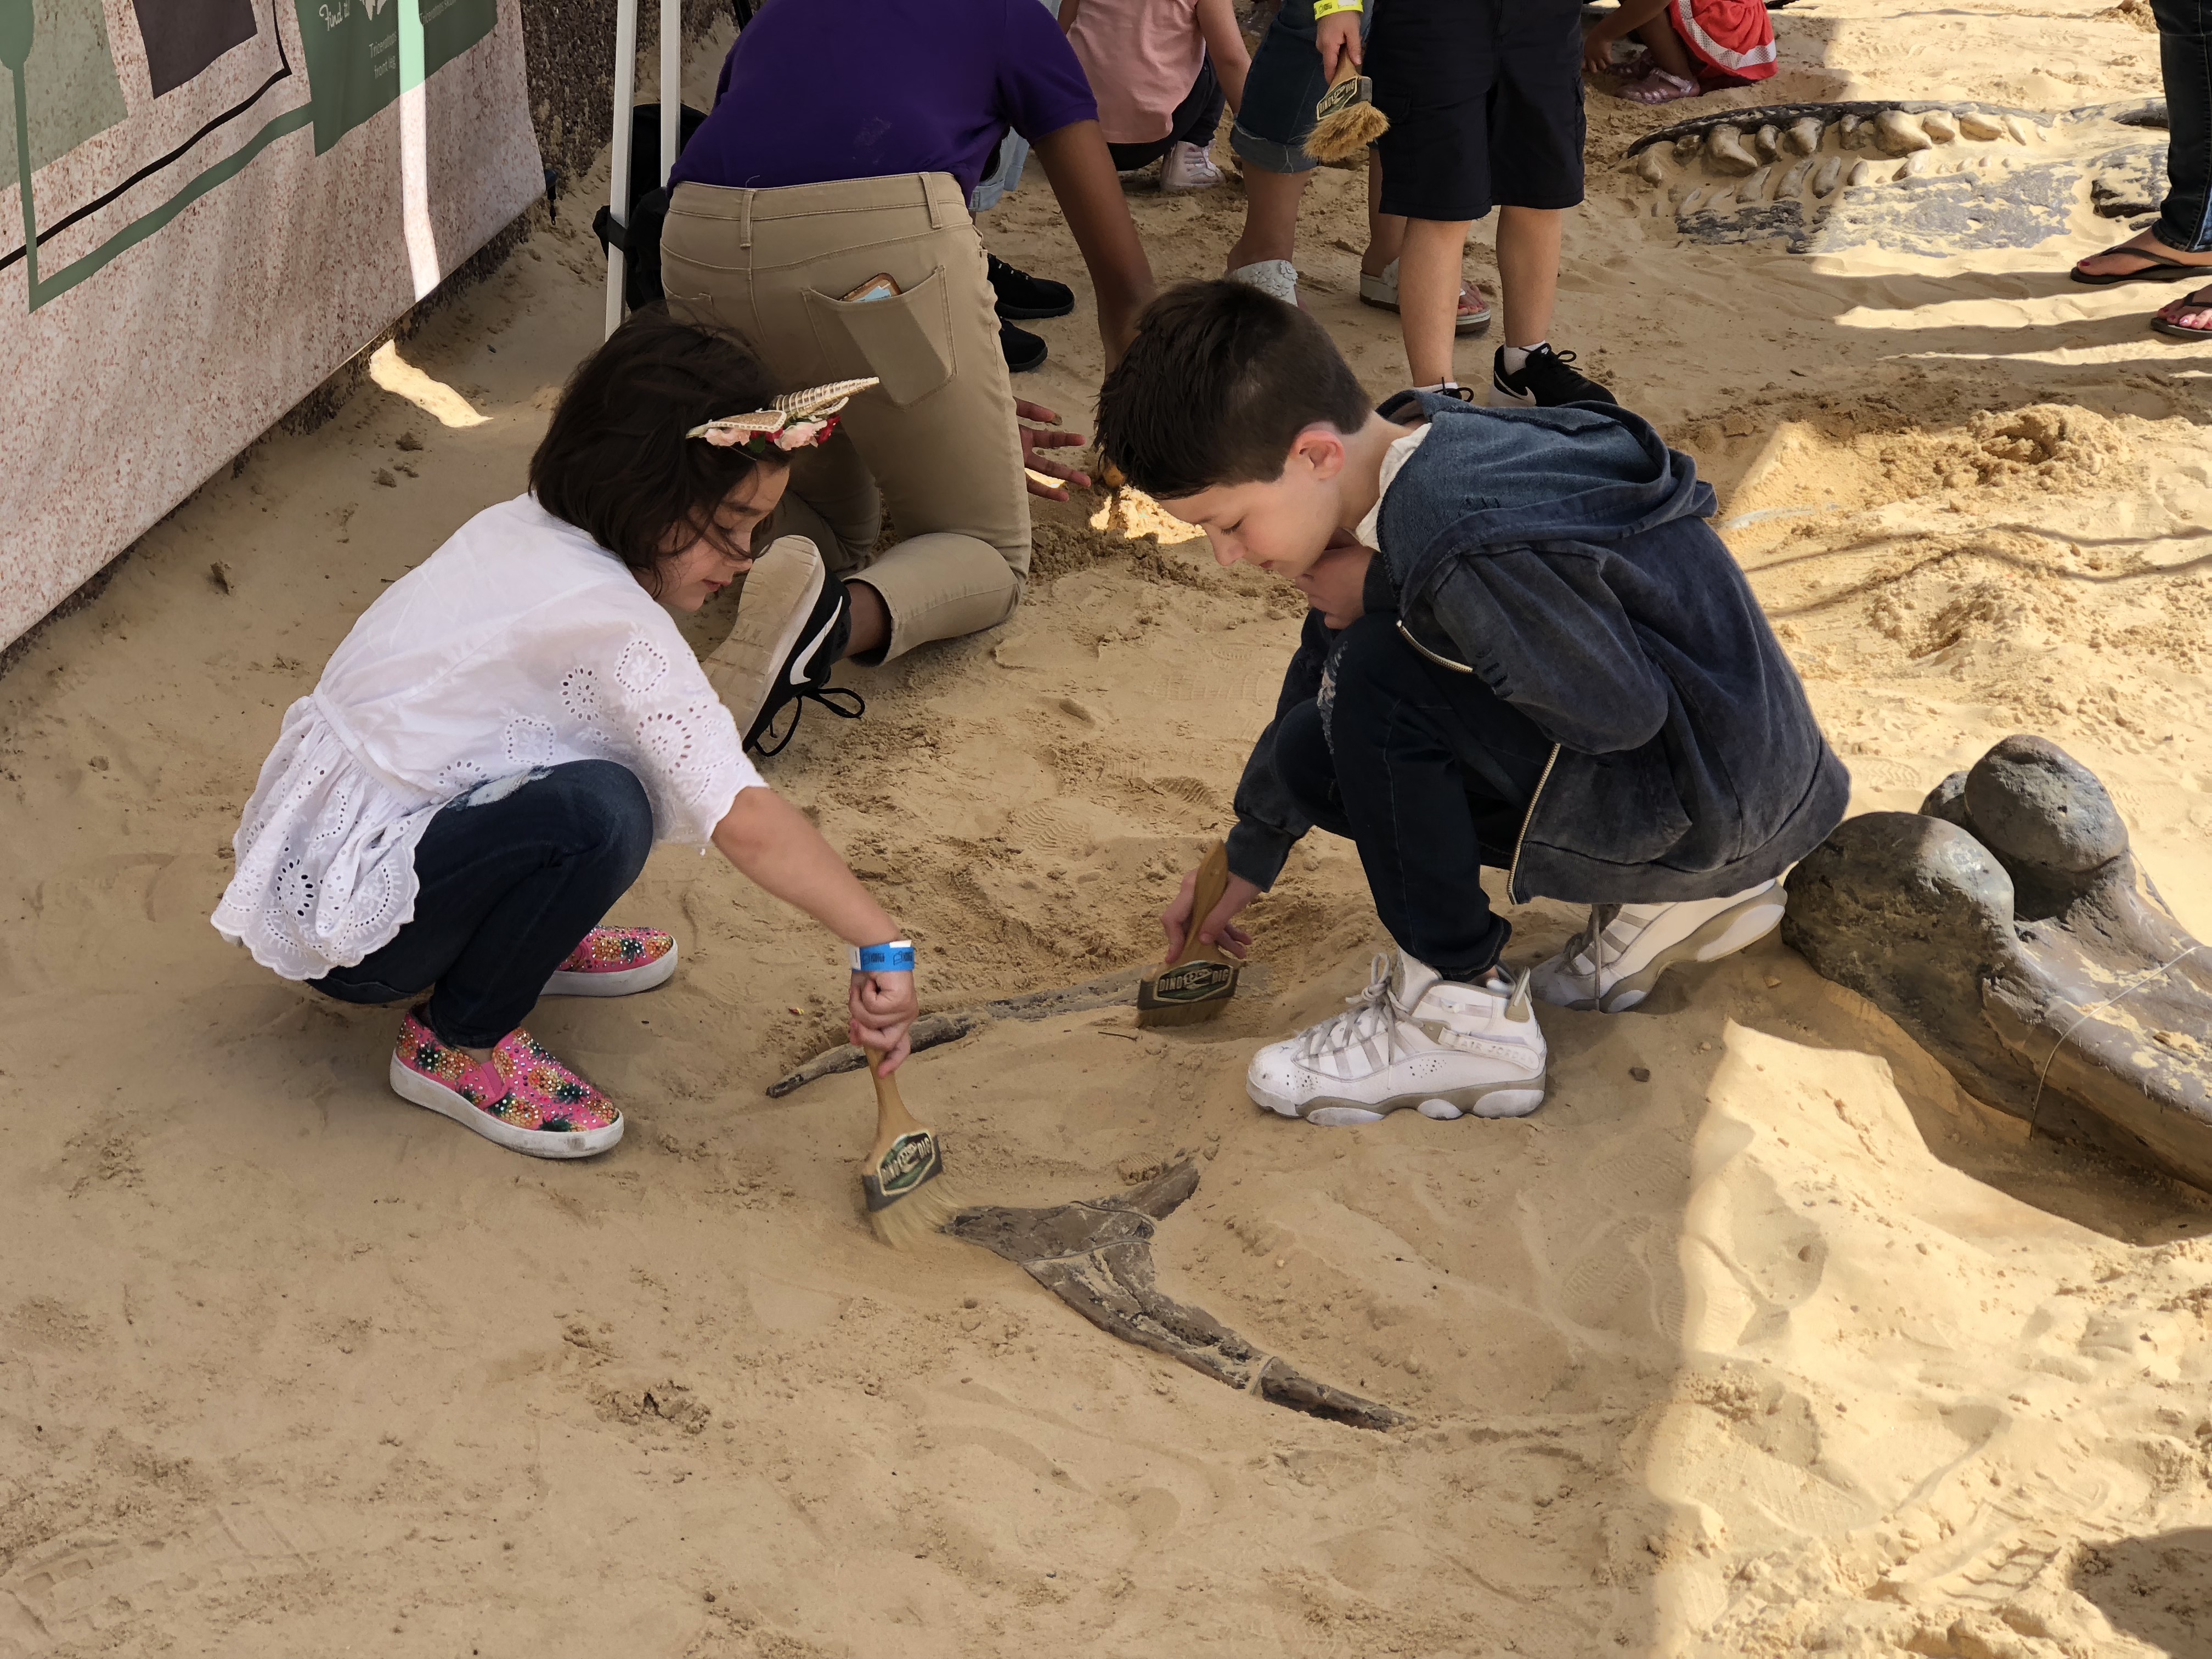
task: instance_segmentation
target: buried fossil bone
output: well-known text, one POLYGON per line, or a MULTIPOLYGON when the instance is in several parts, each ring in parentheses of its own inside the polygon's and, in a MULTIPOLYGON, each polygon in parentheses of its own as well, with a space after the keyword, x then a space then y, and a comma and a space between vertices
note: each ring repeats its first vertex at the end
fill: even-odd
POLYGON ((2182 928, 2129 849, 2126 827, 2097 777, 2046 738, 2014 735, 1995 746, 1969 771, 1948 777, 1915 813, 1872 812, 1847 820, 1790 875, 1783 937, 1826 976, 1869 998, 1936 1057, 1971 1096, 2062 1139, 2081 1141, 2212 1191, 2212 953, 2182 928))
POLYGON ((1644 135, 1631 144, 1626 153, 1631 158, 1656 145, 1670 145, 1686 160, 1696 153, 1693 146, 1717 127, 1727 125, 1740 134, 1765 126, 1791 128, 1806 120, 1835 125, 1844 149, 1874 142, 1880 118, 1886 113, 1915 118, 1925 136, 1924 117, 1931 112, 1943 112, 1966 137, 1986 140, 2005 136, 2024 143, 2042 134, 2044 122, 2096 120, 2130 126, 2163 128, 2168 124, 2165 105, 2161 101, 2136 100, 2123 103, 2085 106, 2063 116, 1976 101, 1936 102, 1925 100, 1808 102, 1709 112, 1644 135))
POLYGON ((1167 1297, 1156 1285, 1151 1250, 1157 1224, 1194 1193, 1199 1179, 1196 1164, 1188 1159, 1147 1182, 1116 1195, 1042 1209, 990 1208, 963 1211, 945 1231, 1012 1261, 1104 1332, 1182 1363, 1235 1388, 1306 1413, 1362 1428, 1387 1430, 1407 1420, 1395 1409, 1313 1380, 1279 1357, 1270 1357, 1203 1310, 1167 1297))
POLYGON ((1877 148, 1887 155, 1902 156, 1929 149, 1933 141, 1917 116, 1904 111, 1891 109, 1883 111, 1875 118, 1875 142, 1877 148))
POLYGON ((1760 163, 1737 127, 1724 124, 1711 128, 1705 136, 1705 154, 1708 164, 1715 172, 1731 176, 1747 176, 1757 171, 1760 163))

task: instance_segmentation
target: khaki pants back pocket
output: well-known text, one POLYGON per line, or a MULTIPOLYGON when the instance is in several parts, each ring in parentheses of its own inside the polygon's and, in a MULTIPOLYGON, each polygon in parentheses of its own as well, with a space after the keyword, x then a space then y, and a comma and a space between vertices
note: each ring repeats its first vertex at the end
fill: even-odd
POLYGON ((844 373, 880 377, 883 393, 894 406, 908 406, 940 388, 951 380, 956 368, 947 284, 941 266, 907 292, 878 300, 851 301, 807 290, 805 298, 818 342, 844 373))

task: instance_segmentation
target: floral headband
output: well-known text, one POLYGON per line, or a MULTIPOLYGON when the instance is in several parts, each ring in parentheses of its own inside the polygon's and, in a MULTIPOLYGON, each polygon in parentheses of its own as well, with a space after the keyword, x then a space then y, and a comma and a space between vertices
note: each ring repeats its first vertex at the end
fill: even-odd
POLYGON ((767 410, 714 419, 691 428, 684 434, 720 447, 739 447, 753 456, 764 458, 772 451, 789 452, 824 443, 837 426, 836 416, 852 396, 881 383, 877 376, 833 383, 776 397, 767 410))

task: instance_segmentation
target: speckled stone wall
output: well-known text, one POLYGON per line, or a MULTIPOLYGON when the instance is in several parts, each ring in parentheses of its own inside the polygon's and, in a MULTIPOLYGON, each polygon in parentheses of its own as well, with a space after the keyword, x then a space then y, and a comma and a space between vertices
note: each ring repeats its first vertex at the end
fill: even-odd
MULTIPOLYGON (((132 456, 129 438, 101 444, 58 442, 51 433, 8 467, 18 483, 0 492, 0 672, 5 672, 44 616, 66 612, 96 596, 117 562, 128 556, 128 542, 219 469, 246 452, 270 426, 298 431, 321 425, 361 383, 367 355, 388 338, 404 338, 424 315, 495 269, 524 237, 542 196, 537 170, 549 173, 566 209, 572 187, 590 168, 606 141, 613 114, 613 56, 615 52, 615 0, 499 0, 503 28, 514 28, 522 41, 522 78, 526 83, 526 106, 538 153, 525 168, 510 143, 505 171, 508 182, 495 198, 507 204, 491 223, 483 222, 483 210, 494 198, 477 191, 473 222, 447 214, 438 229, 438 246, 471 246, 477 252, 447 268, 445 278, 415 305, 389 300, 378 315, 377 284, 361 277, 361 261, 351 261, 335 295, 314 295, 311 273, 287 269, 281 279, 246 261, 238 276, 243 284, 264 287, 271 281, 288 281, 291 301, 303 313, 319 305, 342 313, 334 326, 353 352, 337 362, 327 356, 313 373, 328 375, 277 418, 249 414, 255 404, 248 373, 227 377, 218 362, 198 362, 189 381, 212 397, 216 428, 235 432, 229 445, 195 452, 196 461, 173 453, 160 457, 155 442, 143 442, 147 456, 132 456), (37 483, 22 484, 25 477, 68 465, 76 452, 81 470, 92 453, 107 453, 118 471, 137 474, 129 503, 109 514, 106 530, 88 526, 83 514, 77 514, 77 543, 61 547, 42 528, 47 516, 37 483), (530 179, 526 191, 517 186, 520 179, 530 179)), ((111 15, 111 54, 127 112, 149 107, 154 88, 167 74, 165 52, 175 58, 176 42, 143 42, 132 28, 115 27, 111 15)), ((211 204, 200 204, 158 232, 187 270, 237 261, 237 254, 224 251, 222 237, 210 238, 211 204), (207 252, 187 246, 202 242, 207 252)), ((162 341, 146 329, 146 316, 138 316, 127 337, 110 337, 133 362, 133 373, 149 368, 149 349, 158 357, 162 341)), ((730 10, 728 0, 683 0, 687 42, 695 42, 730 10)), ((514 95, 481 69, 470 69, 469 100, 489 113, 490 100, 514 95)), ((659 0, 645 0, 638 26, 642 58, 650 64, 659 30, 659 0)), ((19 252, 12 269, 0 274, 13 306, 27 303, 28 284, 19 252)), ((59 398, 52 412, 64 420, 97 416, 97 398, 59 398)), ((31 320, 51 325, 73 300, 82 307, 94 281, 85 281, 84 289, 64 297, 45 319, 18 314, 18 331, 31 320)), ((441 138, 449 135, 452 107, 435 112, 431 137, 431 166, 437 166, 441 138)), ((88 143, 64 133, 49 143, 78 143, 88 170, 98 170, 100 135, 88 143)), ((0 179, 0 192, 12 217, 16 213, 12 143, 9 143, 7 179, 0 179)), ((338 142, 386 142, 374 125, 348 129, 338 142)), ((283 191, 293 202, 286 212, 312 211, 312 191, 304 195, 295 185, 283 191)), ((51 220, 51 172, 40 174, 40 207, 51 220)), ((35 166, 49 166, 40 129, 34 126, 31 150, 35 166)), ((88 318, 78 324, 89 340, 101 337, 101 323, 88 318)), ((246 74, 251 68, 239 64, 239 50, 216 64, 246 74)), ((388 27, 392 0, 374 0, 378 15, 388 27)), ((48 49, 70 49, 82 43, 53 35, 48 49)), ((462 64, 434 72, 434 86, 461 70, 462 64)), ((404 159, 395 153, 385 173, 398 178, 404 159)), ((63 245, 46 263, 52 269, 71 252, 63 245)), ((103 231, 96 216, 76 238, 103 231)), ((71 182, 64 178, 52 194, 64 200, 71 182)), ((587 216, 593 204, 576 198, 572 206, 587 216)), ((222 288, 214 288, 207 303, 222 303, 222 288)), ((452 82, 446 80, 444 106, 452 106, 452 82)), ((304 136, 295 133, 284 141, 301 149, 304 136)), ((308 41, 292 34, 293 56, 308 41)), ((354 115, 354 123, 372 122, 372 115, 354 115)), ((295 362, 308 356, 302 346, 295 351, 295 362)), ((0 113, 12 106, 0 95, 0 113)), ((261 157, 261 169, 279 157, 261 157)), ((278 87, 275 101, 283 100, 284 86, 278 87)), ((342 3, 322 12, 346 11, 342 3)), ((382 128, 399 126, 387 117, 382 128)), ((24 425, 18 422, 18 438, 24 438, 24 425)), ((200 432, 208 431, 208 420, 201 420, 200 432)), ((265 27, 265 39, 280 32, 265 27)), ((42 238, 42 258, 50 252, 42 238)))

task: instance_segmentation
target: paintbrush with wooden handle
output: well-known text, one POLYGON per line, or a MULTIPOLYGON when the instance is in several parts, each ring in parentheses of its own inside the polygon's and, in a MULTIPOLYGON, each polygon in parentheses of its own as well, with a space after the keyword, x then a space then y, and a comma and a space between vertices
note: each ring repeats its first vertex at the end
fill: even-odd
POLYGON ((1234 995, 1239 972, 1237 962, 1222 949, 1202 942, 1199 931, 1224 893, 1230 875, 1224 843, 1217 843, 1200 866, 1195 878, 1184 944, 1172 965, 1146 976, 1139 985, 1137 1024, 1141 1027, 1197 1024, 1217 1017, 1234 995))
POLYGON ((862 1181, 870 1222, 881 1240, 896 1248, 907 1248, 928 1233, 936 1231, 964 1206, 963 1200, 944 1178, 943 1149, 934 1132, 914 1118, 904 1105, 896 1079, 881 1070, 884 1054, 870 1049, 868 1068, 875 1088, 878 1113, 877 1138, 862 1166, 862 1181))

